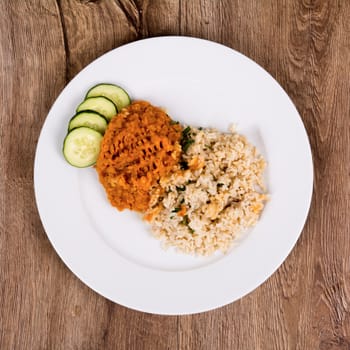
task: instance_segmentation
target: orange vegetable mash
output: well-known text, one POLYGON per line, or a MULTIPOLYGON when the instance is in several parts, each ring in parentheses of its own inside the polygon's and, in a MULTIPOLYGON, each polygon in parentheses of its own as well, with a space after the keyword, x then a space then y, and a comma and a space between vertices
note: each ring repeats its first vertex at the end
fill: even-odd
POLYGON ((180 141, 182 128, 179 124, 174 124, 168 115, 162 110, 144 101, 138 101, 125 108, 115 117, 110 122, 104 136, 96 166, 100 181, 106 190, 109 201, 119 210, 128 209, 143 212, 148 209, 151 188, 157 185, 158 180, 162 177, 168 175, 180 159, 181 153, 180 141))

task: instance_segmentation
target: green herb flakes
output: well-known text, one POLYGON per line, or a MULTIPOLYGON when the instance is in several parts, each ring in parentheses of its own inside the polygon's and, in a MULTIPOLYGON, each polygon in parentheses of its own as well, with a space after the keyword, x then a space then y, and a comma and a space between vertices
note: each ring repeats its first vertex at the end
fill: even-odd
POLYGON ((183 152, 186 153, 189 147, 195 142, 194 139, 191 138, 191 129, 188 125, 182 132, 182 137, 180 142, 182 149, 183 152))
POLYGON ((190 221, 189 220, 188 215, 184 215, 184 216, 181 222, 180 223, 184 225, 188 226, 190 221))

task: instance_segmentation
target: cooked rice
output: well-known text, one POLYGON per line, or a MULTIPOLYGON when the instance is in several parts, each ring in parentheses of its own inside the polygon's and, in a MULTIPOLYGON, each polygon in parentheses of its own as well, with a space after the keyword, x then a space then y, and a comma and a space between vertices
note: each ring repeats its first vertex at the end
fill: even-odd
POLYGON ((191 128, 191 136, 194 142, 183 156, 190 169, 174 171, 169 177, 160 179, 160 187, 153 192, 150 208, 144 217, 151 223, 154 236, 163 241, 165 247, 174 246, 183 252, 198 255, 209 255, 218 250, 226 253, 233 241, 241 232, 257 223, 267 197, 263 181, 263 173, 265 166, 265 161, 254 146, 247 141, 245 137, 230 129, 230 133, 222 133, 214 129, 201 129, 191 128))

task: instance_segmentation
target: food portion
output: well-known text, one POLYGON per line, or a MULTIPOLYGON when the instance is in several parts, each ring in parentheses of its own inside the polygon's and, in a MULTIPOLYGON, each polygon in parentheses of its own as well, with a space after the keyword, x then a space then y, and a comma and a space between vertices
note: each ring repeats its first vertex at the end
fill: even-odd
POLYGON ((122 108, 128 106, 131 102, 130 98, 128 94, 124 89, 119 86, 112 84, 107 84, 103 83, 95 86, 91 88, 88 92, 86 96, 86 98, 103 96, 107 98, 113 102, 117 108, 118 112, 122 110, 122 108))
POLYGON ((225 252, 229 249, 234 239, 245 229, 255 225, 258 220, 267 198, 263 182, 263 171, 265 167, 265 162, 254 146, 249 143, 246 138, 232 131, 228 133, 222 133, 212 129, 200 129, 187 127, 184 131, 182 141, 183 149, 181 169, 160 180, 160 187, 153 190, 151 204, 144 217, 151 223, 153 234, 167 246, 174 246, 186 253, 204 255, 209 255, 218 250, 225 252))
POLYGON ((72 117, 68 125, 68 132, 63 143, 63 154, 67 162, 71 165, 77 167, 88 167, 95 164, 99 153, 101 140, 109 122, 117 113, 130 104, 130 99, 125 90, 118 86, 113 84, 98 84, 90 89, 87 94, 85 99, 78 106, 76 110, 76 114, 72 117), (91 132, 86 129, 90 129, 98 133, 91 132), (76 132, 75 129, 84 128, 76 132), (92 137, 94 140, 92 144, 92 137))
POLYGON ((69 123, 68 127, 68 131, 70 131, 78 127, 84 126, 87 127, 91 128, 99 132, 103 135, 107 127, 107 120, 101 115, 95 112, 87 111, 82 111, 73 116, 69 123))
POLYGON ((97 131, 93 129, 86 127, 78 127, 69 132, 65 138, 64 143, 63 150, 64 156, 68 162, 72 165, 76 167, 85 167, 93 165, 96 161, 96 157, 97 157, 100 151, 100 147, 103 136, 97 131))
POLYGON ((100 181, 106 190, 110 203, 120 210, 127 209, 144 212, 149 208, 150 192, 153 187, 158 185, 159 180, 168 175, 179 162, 181 153, 180 139, 181 135, 181 128, 179 124, 174 124, 167 114, 159 108, 153 106, 147 102, 135 102, 125 108, 108 125, 101 147, 101 151, 96 164, 96 168, 100 181))
POLYGON ((102 96, 98 96, 100 97, 90 97, 86 99, 78 106, 76 111, 78 112, 85 111, 92 111, 104 116, 107 120, 108 121, 109 121, 118 113, 117 108, 113 102, 107 98, 102 96))
POLYGON ((243 136, 232 130, 227 134, 208 128, 185 127, 172 120, 163 109, 156 107, 145 101, 131 101, 126 91, 117 85, 109 84, 98 84, 88 91, 85 99, 77 108, 76 113, 70 120, 63 147, 64 158, 72 165, 78 167, 95 166, 99 179, 105 190, 110 203, 119 210, 129 209, 141 213, 144 220, 150 224, 153 236, 162 241, 164 247, 172 246, 184 253, 207 256, 217 251, 227 252, 236 238, 246 229, 256 224, 268 198, 263 181, 263 174, 266 164, 256 148, 243 136))

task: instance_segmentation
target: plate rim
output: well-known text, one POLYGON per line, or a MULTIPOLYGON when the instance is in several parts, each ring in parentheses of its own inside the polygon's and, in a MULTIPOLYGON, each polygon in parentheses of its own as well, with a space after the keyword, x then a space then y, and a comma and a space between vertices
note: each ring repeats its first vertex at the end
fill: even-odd
POLYGON ((61 91, 49 111, 42 126, 36 147, 34 163, 34 183, 35 201, 41 221, 47 236, 50 242, 61 259, 74 275, 93 290, 104 297, 114 302, 135 310, 149 313, 153 313, 165 315, 182 315, 208 311, 221 307, 237 300, 245 296, 250 293, 266 281, 269 277, 273 275, 286 259, 294 247, 301 234, 309 213, 311 205, 313 190, 314 175, 312 153, 309 139, 302 119, 294 103, 279 83, 273 76, 257 63, 250 58, 239 52, 229 47, 219 43, 204 39, 192 37, 180 36, 164 36, 160 37, 156 37, 143 39, 128 43, 119 47, 113 49, 105 53, 94 60, 80 71, 61 91), (79 79, 80 74, 93 66, 98 61, 102 60, 108 55, 114 54, 117 50, 149 41, 157 41, 160 40, 180 40, 200 41, 205 42, 210 45, 217 45, 232 51, 245 59, 243 60, 248 60, 270 77, 284 93, 295 110, 305 134, 305 141, 307 142, 310 164, 311 175, 310 192, 307 201, 307 209, 304 214, 304 218, 300 224, 300 229, 284 258, 275 267, 272 272, 268 271, 265 276, 261 276, 259 282, 238 298, 231 300, 224 300, 208 307, 198 307, 191 310, 182 310, 178 312, 162 312, 162 310, 150 310, 124 302, 117 301, 102 293, 91 283, 77 274, 77 273, 67 260, 59 249, 47 230, 45 220, 40 209, 40 200, 38 197, 38 184, 37 180, 38 172, 38 149, 40 145, 40 141, 48 122, 48 118, 51 114, 63 93, 65 91, 69 89, 73 82, 79 79))

